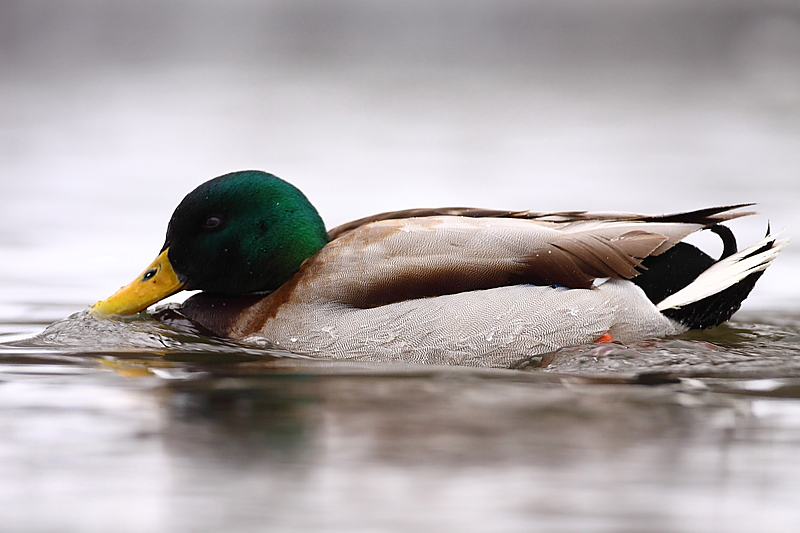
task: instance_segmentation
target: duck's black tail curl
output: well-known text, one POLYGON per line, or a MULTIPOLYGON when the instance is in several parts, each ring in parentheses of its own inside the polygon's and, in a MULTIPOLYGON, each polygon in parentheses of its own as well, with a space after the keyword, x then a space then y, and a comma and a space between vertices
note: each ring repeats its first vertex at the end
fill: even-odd
POLYGON ((728 320, 739 308, 769 264, 788 243, 788 239, 777 239, 769 234, 761 241, 738 253, 735 237, 726 226, 717 225, 710 228, 722 238, 724 248, 721 258, 716 261, 707 254, 690 244, 681 242, 663 254, 645 259, 642 265, 648 269, 631 280, 639 286, 664 315, 690 329, 704 329, 716 326, 728 320))
POLYGON ((666 309, 662 311, 664 315, 684 325, 690 329, 705 329, 717 326, 730 319, 735 312, 739 310, 743 302, 747 297, 764 271, 758 271, 720 292, 682 307, 666 309))

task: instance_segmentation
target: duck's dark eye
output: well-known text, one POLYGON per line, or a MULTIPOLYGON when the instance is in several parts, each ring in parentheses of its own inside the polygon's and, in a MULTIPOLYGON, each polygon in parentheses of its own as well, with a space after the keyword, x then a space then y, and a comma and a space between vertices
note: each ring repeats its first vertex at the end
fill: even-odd
POLYGON ((219 227, 222 223, 221 217, 215 216, 209 216, 203 224, 203 229, 214 229, 219 227))

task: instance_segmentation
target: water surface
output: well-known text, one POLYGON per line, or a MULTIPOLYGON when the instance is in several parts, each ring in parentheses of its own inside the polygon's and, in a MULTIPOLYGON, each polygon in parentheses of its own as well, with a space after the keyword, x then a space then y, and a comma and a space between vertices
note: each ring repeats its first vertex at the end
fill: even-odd
POLYGON ((16 483, 3 485, 4 523, 16 531, 53 529, 100 530, 112 522, 123 530, 272 530, 411 531, 434 526, 453 531, 528 531, 532 527, 556 530, 740 531, 764 528, 789 531, 796 520, 800 478, 800 317, 786 314, 735 321, 714 330, 630 346, 604 345, 566 349, 511 370, 342 362, 309 359, 179 332, 145 317, 102 324, 79 313, 31 337, 6 333, 0 346, 0 400, 4 438, 0 444, 2 478, 16 483))

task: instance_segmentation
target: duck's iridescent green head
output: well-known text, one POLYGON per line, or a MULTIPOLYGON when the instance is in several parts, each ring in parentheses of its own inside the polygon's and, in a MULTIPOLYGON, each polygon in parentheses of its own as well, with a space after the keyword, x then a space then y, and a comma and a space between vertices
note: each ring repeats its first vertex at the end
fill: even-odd
POLYGON ((187 195, 176 209, 169 223, 164 249, 169 249, 168 257, 179 278, 185 279, 185 289, 197 289, 220 294, 242 294, 276 289, 296 272, 303 261, 315 253, 327 243, 327 234, 323 223, 316 210, 298 189, 273 175, 257 171, 245 171, 228 174, 206 182, 187 195))
POLYGON ((218 294, 235 295, 274 290, 288 280, 299 268, 302 262, 323 247, 329 241, 324 224, 316 210, 299 189, 273 175, 258 171, 241 171, 218 177, 201 185, 185 197, 173 214, 168 227, 165 245, 156 261, 135 281, 110 298, 94 305, 91 310, 98 315, 132 314, 181 289, 197 289, 218 294))

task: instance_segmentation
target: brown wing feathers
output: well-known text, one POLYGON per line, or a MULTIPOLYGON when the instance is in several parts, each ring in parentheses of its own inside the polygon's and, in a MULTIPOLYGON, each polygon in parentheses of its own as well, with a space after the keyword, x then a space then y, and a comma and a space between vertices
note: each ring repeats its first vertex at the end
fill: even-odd
POLYGON ((632 221, 688 223, 699 224, 709 227, 722 222, 754 214, 753 212, 730 212, 738 209, 755 205, 746 203, 702 209, 679 213, 660 215, 647 215, 628 213, 605 213, 581 211, 546 212, 497 210, 474 208, 455 207, 445 208, 424 208, 387 212, 373 215, 345 223, 328 231, 330 239, 334 239, 346 232, 365 224, 382 220, 437 216, 460 216, 474 218, 501 218, 534 219, 548 222, 563 223, 586 221, 632 221))
POLYGON ((527 256, 506 261, 488 259, 482 262, 432 261, 428 258, 404 258, 399 263, 395 262, 337 291, 336 297, 349 305, 362 308, 375 307, 405 300, 518 284, 557 285, 572 288, 591 288, 594 279, 606 277, 628 279, 637 275, 641 268, 641 261, 666 240, 665 236, 641 231, 630 231, 614 239, 583 233, 565 234, 542 248, 534 250, 527 256))
POLYGON ((526 265, 528 276, 527 282, 539 284, 554 284, 572 288, 590 288, 594 279, 603 278, 629 279, 639 274, 642 260, 665 241, 666 237, 657 234, 640 231, 631 231, 613 240, 592 234, 568 234, 551 243, 547 247, 534 251, 526 265))
POLYGON ((517 284, 557 285, 572 288, 590 288, 596 278, 631 279, 643 271, 642 261, 675 238, 647 230, 647 225, 616 235, 596 231, 598 226, 590 222, 631 222, 680 223, 710 227, 724 221, 752 213, 731 211, 751 204, 741 204, 659 216, 628 214, 575 212, 537 213, 526 211, 501 211, 467 208, 418 209, 385 213, 357 220, 330 230, 329 235, 335 239, 368 223, 384 220, 441 216, 535 219, 552 223, 566 230, 545 245, 520 257, 497 261, 454 261, 429 264, 430 257, 416 262, 407 256, 403 263, 390 266, 380 274, 360 278, 338 293, 339 297, 355 307, 373 307, 403 300, 517 284))

